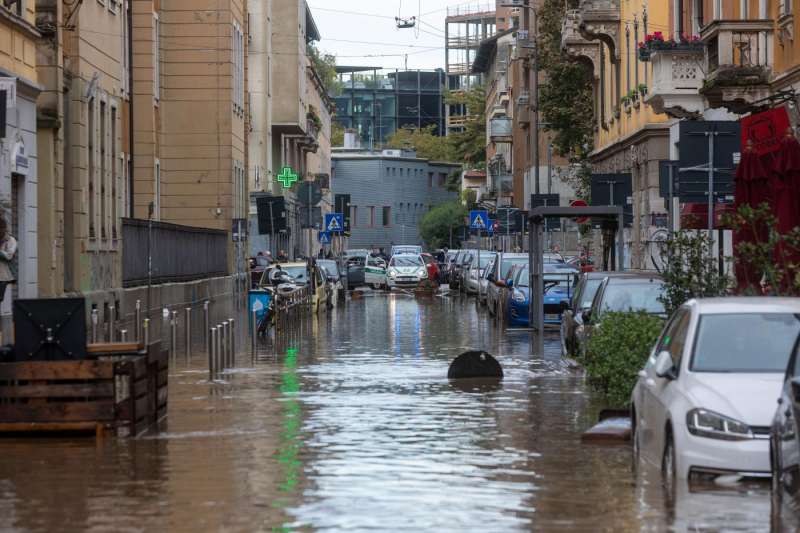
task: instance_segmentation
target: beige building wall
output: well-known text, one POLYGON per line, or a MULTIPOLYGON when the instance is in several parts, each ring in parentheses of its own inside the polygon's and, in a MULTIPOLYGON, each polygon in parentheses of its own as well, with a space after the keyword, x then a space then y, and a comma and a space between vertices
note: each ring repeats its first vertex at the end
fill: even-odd
POLYGON ((65 291, 92 292, 121 287, 121 220, 124 208, 124 163, 121 132, 124 100, 123 43, 124 5, 109 0, 84 3, 72 20, 75 28, 64 32, 65 95, 64 122, 66 142, 64 186, 65 235, 65 291))

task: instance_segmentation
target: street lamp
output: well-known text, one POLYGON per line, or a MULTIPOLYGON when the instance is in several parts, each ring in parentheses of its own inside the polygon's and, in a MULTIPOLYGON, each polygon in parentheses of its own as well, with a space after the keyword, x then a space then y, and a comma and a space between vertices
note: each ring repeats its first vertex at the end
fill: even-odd
POLYGON ((540 160, 539 147, 539 108, 538 110, 539 96, 538 63, 538 20, 536 6, 529 5, 527 0, 507 0, 500 3, 500 7, 513 8, 523 8, 531 11, 532 17, 529 26, 533 31, 533 39, 534 37, 532 64, 533 78, 531 83, 532 93, 532 104, 531 102, 533 117, 533 136, 532 140, 533 150, 532 156, 534 168, 534 186, 535 194, 540 194, 540 173, 539 164, 540 160))

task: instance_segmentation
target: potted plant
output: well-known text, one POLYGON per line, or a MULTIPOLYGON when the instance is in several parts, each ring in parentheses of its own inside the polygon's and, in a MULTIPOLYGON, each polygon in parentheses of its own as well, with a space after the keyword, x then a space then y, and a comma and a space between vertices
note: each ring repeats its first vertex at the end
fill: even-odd
POLYGON ((643 98, 647 95, 648 89, 647 85, 642 83, 637 86, 638 91, 643 98))

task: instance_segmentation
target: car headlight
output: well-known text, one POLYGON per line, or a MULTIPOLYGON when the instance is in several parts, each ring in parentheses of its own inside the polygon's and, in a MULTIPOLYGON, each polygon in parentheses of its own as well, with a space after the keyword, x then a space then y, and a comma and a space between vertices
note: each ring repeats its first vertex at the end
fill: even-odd
POLYGON ((389 269, 388 270, 388 274, 390 278, 393 278, 397 276, 397 272, 395 269, 391 268, 389 269))
POLYGON ((421 278, 427 278, 428 276, 426 268, 421 268, 418 272, 418 276, 421 278))
POLYGON ((689 432, 693 435, 703 437, 725 440, 747 440, 755 438, 752 432, 748 425, 715 412, 703 409, 693 409, 687 413, 687 425, 689 432))
POLYGON ((513 301, 519 303, 524 303, 526 299, 524 293, 520 291, 516 290, 513 292, 512 299, 513 301))

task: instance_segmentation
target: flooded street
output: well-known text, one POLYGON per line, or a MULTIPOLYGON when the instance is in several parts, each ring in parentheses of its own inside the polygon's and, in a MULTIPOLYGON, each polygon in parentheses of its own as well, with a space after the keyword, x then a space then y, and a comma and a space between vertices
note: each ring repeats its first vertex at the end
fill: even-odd
POLYGON ((357 299, 272 344, 262 344, 254 366, 247 350, 239 354, 238 367, 222 384, 208 384, 204 353, 196 353, 190 366, 180 361, 171 373, 169 417, 161 432, 134 439, 4 439, 0 444, 0 529, 24 531, 605 531, 770 531, 769 484, 699 489, 680 488, 674 497, 663 492, 658 472, 633 473, 629 446, 581 445, 580 434, 594 423, 603 404, 561 360, 556 330, 547 340, 545 357, 529 356, 529 332, 499 330, 472 301, 458 297, 418 299, 405 295, 376 294, 357 299), (483 348, 496 356, 505 369, 505 380, 495 389, 458 388, 446 380, 448 363, 468 348, 483 348))

